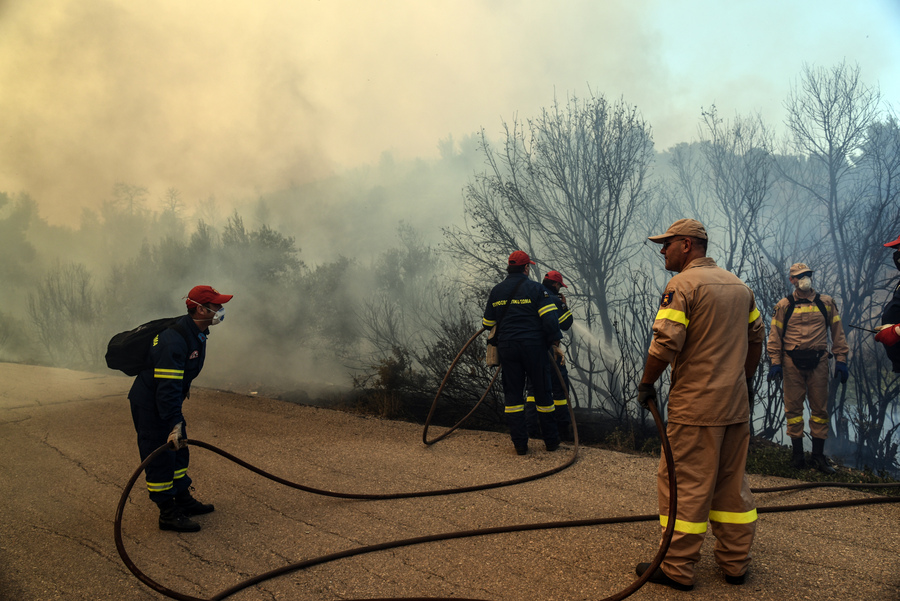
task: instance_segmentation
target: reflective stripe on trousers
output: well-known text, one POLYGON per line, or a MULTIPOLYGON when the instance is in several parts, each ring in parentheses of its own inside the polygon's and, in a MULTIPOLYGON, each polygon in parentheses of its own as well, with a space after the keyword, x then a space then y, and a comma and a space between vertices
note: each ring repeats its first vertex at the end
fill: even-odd
MULTIPOLYGON (((689 426, 670 422, 666 428, 672 450, 676 474, 678 500, 675 532, 662 566, 665 573, 682 584, 693 584, 694 566, 700 557, 700 549, 709 523, 716 538, 715 560, 726 574, 736 576, 744 573, 750 561, 750 550, 756 530, 756 507, 745 473, 745 467, 750 436, 748 422, 726 426, 689 426)), ((660 461, 658 475, 658 493, 660 520, 664 528, 668 521, 668 475, 664 454, 660 461)))

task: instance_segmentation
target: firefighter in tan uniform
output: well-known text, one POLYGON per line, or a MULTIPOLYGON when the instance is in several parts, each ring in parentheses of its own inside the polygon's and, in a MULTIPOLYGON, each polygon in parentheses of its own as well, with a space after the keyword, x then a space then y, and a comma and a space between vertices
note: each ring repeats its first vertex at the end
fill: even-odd
MULTIPOLYGON (((653 325, 653 336, 637 398, 645 408, 657 399, 654 384, 671 362, 672 368, 668 407, 667 435, 672 449, 677 485, 677 510, 673 539, 661 566, 649 580, 681 590, 693 589, 694 571, 709 522, 716 538, 715 559, 730 584, 740 585, 745 582, 756 528, 756 507, 745 473, 749 441, 749 383, 761 356, 764 327, 751 290, 741 280, 706 257, 707 235, 702 224, 690 218, 676 221, 664 234, 648 238, 662 246, 666 269, 678 272, 668 283, 653 325)), ((668 515, 668 473, 664 454, 658 469, 658 496, 661 524, 664 529, 672 517, 668 515)), ((641 576, 651 564, 639 563, 636 570, 641 576)))
POLYGON ((835 358, 835 374, 843 383, 848 379, 847 355, 849 351, 836 304, 830 296, 818 294, 811 286, 812 271, 805 263, 795 263, 789 269, 789 280, 795 287, 794 293, 776 303, 767 344, 767 351, 771 362, 769 381, 783 378, 784 400, 788 434, 792 442, 792 465, 800 470, 805 467, 803 447, 804 425, 803 421, 804 401, 808 397, 810 411, 809 428, 812 439, 812 466, 822 472, 831 475, 835 470, 829 465, 824 453, 824 445, 828 435, 829 416, 827 411, 829 371, 828 362, 828 334, 830 330, 832 342, 831 352, 835 358))

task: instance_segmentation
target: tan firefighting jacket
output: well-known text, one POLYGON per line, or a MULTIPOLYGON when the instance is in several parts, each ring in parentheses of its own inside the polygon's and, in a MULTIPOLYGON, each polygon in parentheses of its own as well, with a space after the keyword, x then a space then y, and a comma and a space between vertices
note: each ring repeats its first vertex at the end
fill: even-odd
POLYGON ((654 336, 648 353, 661 360, 673 363, 668 408, 668 421, 685 425, 718 426, 749 421, 749 401, 744 369, 749 342, 762 343, 764 336, 764 326, 756 306, 753 292, 735 275, 718 267, 713 259, 705 257, 693 261, 667 284, 653 327, 654 336))
POLYGON ((786 331, 784 331, 784 319, 789 303, 785 297, 776 304, 771 323, 771 327, 767 343, 767 352, 773 365, 783 364, 783 351, 800 349, 827 350, 828 331, 831 330, 832 347, 831 352, 837 361, 846 362, 849 348, 845 338, 838 309, 832 297, 820 293, 820 298, 828 314, 827 318, 822 315, 818 306, 813 302, 816 293, 814 289, 804 292, 796 289, 793 293, 794 300, 809 299, 810 303, 796 304, 789 319, 786 331))

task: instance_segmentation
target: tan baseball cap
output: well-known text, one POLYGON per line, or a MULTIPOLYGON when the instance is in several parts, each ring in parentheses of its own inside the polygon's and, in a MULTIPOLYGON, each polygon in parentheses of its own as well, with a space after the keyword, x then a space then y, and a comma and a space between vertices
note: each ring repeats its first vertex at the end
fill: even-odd
POLYGON ((696 220, 684 218, 678 220, 672 224, 664 234, 648 237, 650 241, 660 244, 664 243, 666 239, 676 236, 685 236, 707 240, 709 239, 703 224, 696 220))
POLYGON ((803 273, 812 273, 813 271, 807 264, 803 263, 796 263, 790 266, 789 272, 789 276, 793 277, 797 276, 803 273))

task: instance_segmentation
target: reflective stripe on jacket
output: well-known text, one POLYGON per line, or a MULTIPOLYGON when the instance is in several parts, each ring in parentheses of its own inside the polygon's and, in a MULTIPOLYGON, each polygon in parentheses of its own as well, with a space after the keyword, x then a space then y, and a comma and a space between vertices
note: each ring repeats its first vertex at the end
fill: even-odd
POLYGON ((828 334, 830 330, 832 340, 831 351, 837 361, 846 362, 849 351, 837 306, 832 297, 820 293, 819 297, 829 315, 823 317, 818 306, 813 302, 816 292, 812 289, 805 292, 794 290, 793 297, 796 303, 785 330, 784 318, 790 302, 785 297, 777 303, 774 310, 766 350, 773 365, 782 364, 784 351, 801 349, 828 350, 828 334))
POLYGON ((740 423, 749 419, 749 402, 744 370, 749 342, 761 343, 764 336, 764 327, 751 290, 735 275, 718 267, 713 259, 705 257, 693 261, 668 282, 653 327, 654 336, 648 353, 672 365, 671 386, 669 395, 668 418, 670 422, 687 425, 708 426, 740 423))
POLYGON ((543 285, 530 279, 524 273, 514 273, 495 286, 489 295, 483 317, 483 325, 487 328, 493 327, 503 316, 499 331, 499 343, 510 341, 547 344, 562 339, 559 323, 557 306, 553 299, 557 297, 549 294, 543 285), (507 307, 507 301, 515 288, 521 281, 521 284, 507 307))
POLYGON ((171 427, 184 420, 182 412, 183 401, 188 396, 192 381, 199 375, 205 359, 206 339, 210 330, 200 331, 190 315, 184 315, 178 323, 188 334, 187 341, 177 330, 170 328, 162 331, 154 340, 150 350, 150 355, 154 367, 143 371, 136 377, 128 396, 132 400, 146 406, 154 405, 159 418, 171 427))

